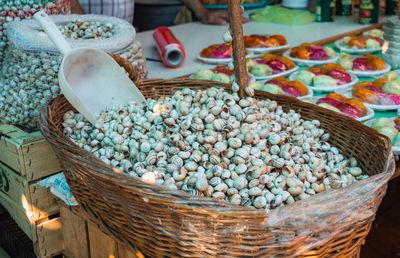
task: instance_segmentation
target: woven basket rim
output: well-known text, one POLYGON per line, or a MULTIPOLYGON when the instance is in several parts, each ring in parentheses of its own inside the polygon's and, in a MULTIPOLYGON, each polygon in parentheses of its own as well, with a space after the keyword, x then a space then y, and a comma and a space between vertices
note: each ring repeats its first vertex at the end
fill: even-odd
MULTIPOLYGON (((235 205, 210 197, 196 196, 189 194, 179 190, 171 190, 159 185, 147 183, 138 178, 133 177, 108 165, 89 152, 84 150, 63 134, 60 128, 55 125, 49 117, 52 107, 61 101, 67 101, 63 95, 62 95, 50 101, 47 108, 42 110, 39 122, 40 122, 40 130, 42 131, 46 124, 51 124, 52 130, 57 133, 58 137, 74 147, 79 151, 82 158, 81 162, 90 161, 94 164, 97 163, 109 170, 100 169, 101 173, 96 170, 96 175, 106 178, 113 178, 116 180, 120 180, 125 185, 129 185, 128 183, 130 180, 134 182, 139 183, 150 190, 150 192, 155 191, 163 192, 166 199, 168 195, 181 197, 184 201, 183 205, 187 208, 189 200, 192 203, 194 207, 204 204, 208 204, 210 208, 202 210, 206 213, 209 211, 215 212, 216 209, 221 209, 220 212, 252 213, 265 214, 265 210, 259 210, 252 208, 235 205)), ((380 137, 385 144, 388 150, 392 147, 389 138, 380 134, 375 130, 366 126, 362 123, 353 119, 315 105, 298 100, 294 100, 306 108, 315 108, 323 110, 326 113, 339 118, 348 120, 351 123, 358 123, 366 131, 380 137)), ((149 84, 170 82, 168 83, 190 82, 190 84, 203 84, 207 85, 212 84, 229 90, 230 86, 229 84, 221 83, 217 83, 213 81, 209 81, 188 79, 186 76, 174 79, 167 80, 157 79, 148 79, 140 82, 141 85, 149 84)), ((255 97, 265 95, 270 97, 271 94, 257 90, 255 97)), ((333 189, 324 192, 341 190, 345 188, 340 188, 338 189, 333 189)), ((386 168, 391 161, 389 158, 386 163, 386 168)), ((282 96, 282 98, 289 98, 293 102, 293 98, 282 96)), ((321 193, 313 196, 319 196, 324 193, 321 193)), ((179 207, 179 201, 175 204, 179 207)), ((381 171, 376 174, 380 174, 384 171, 381 171)), ((47 133, 43 132, 41 133, 45 135, 47 133)))

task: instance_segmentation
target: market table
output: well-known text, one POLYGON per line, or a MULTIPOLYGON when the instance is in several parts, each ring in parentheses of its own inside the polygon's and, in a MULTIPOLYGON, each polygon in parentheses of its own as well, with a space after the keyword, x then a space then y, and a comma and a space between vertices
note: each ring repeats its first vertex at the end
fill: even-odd
MULTIPOLYGON (((206 25, 198 22, 194 22, 170 27, 175 36, 180 40, 184 47, 186 52, 186 59, 182 67, 175 69, 165 67, 161 62, 155 48, 155 44, 152 35, 153 31, 149 31, 137 33, 136 38, 142 43, 144 54, 147 59, 147 67, 149 71, 148 78, 161 78, 168 79, 189 74, 201 68, 210 68, 216 66, 206 64, 196 60, 196 57, 202 49, 212 44, 218 43, 222 43, 222 33, 227 30, 227 26, 206 25)), ((336 17, 335 22, 313 23, 308 25, 298 26, 291 26, 269 23, 251 22, 243 25, 244 30, 244 34, 281 34, 285 36, 292 47, 303 42, 312 42, 321 40, 336 35, 341 34, 368 27, 368 25, 363 25, 358 23, 355 17, 336 17)), ((384 22, 385 16, 380 19, 384 22)))

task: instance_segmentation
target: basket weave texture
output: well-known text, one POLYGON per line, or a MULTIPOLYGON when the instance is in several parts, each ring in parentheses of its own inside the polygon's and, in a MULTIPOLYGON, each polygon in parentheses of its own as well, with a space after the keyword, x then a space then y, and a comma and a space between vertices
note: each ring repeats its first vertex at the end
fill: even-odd
MULTIPOLYGON (((41 110, 40 127, 42 133, 51 144, 66 171, 66 176, 73 193, 82 207, 100 228, 134 250, 138 249, 148 257, 259 257, 278 256, 289 257, 293 256, 310 257, 359 257, 360 248, 369 231, 377 209, 385 193, 388 181, 394 170, 394 162, 390 150, 390 141, 384 136, 356 121, 331 111, 288 97, 256 91, 256 97, 260 99, 268 98, 277 101, 285 111, 292 109, 299 112, 305 120, 319 119, 322 129, 331 134, 330 143, 335 145, 347 156, 354 156, 359 161, 359 165, 370 177, 345 188, 327 191, 313 196, 305 200, 273 210, 268 216, 262 211, 230 204, 214 199, 190 195, 180 191, 168 190, 160 186, 145 183, 107 165, 90 153, 80 148, 62 133, 63 114, 73 108, 62 95, 51 101, 46 109, 41 110)), ((170 80, 147 80, 140 82, 131 65, 115 55, 111 56, 124 67, 146 98, 155 98, 172 95, 175 90, 183 88, 204 89, 213 86, 225 87, 229 91, 229 85, 215 82, 182 78, 170 80)))

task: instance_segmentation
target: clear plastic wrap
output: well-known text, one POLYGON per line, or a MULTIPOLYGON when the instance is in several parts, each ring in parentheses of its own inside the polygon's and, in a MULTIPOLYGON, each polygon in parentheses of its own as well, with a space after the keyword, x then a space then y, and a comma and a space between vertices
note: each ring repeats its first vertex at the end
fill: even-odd
MULTIPOLYGON (((9 42, 5 55, 4 64, 1 71, 2 83, 0 87, 0 98, 2 102, 0 113, 0 122, 19 125, 29 128, 36 128, 38 116, 41 108, 45 106, 49 100, 57 96, 60 92, 58 81, 58 71, 62 58, 48 37, 40 28, 35 20, 30 19, 6 24, 6 32, 9 42)), ((73 48, 89 47, 99 49, 117 54, 127 59, 139 72, 143 78, 147 75, 145 60, 140 43, 135 40, 135 31, 132 25, 118 18, 95 15, 60 15, 51 17, 64 33, 73 48), (71 33, 77 34, 72 37, 71 33)))
POLYGON ((70 13, 70 0, 57 0, 35 1, 30 1, 19 0, 15 1, 0 1, 0 64, 4 57, 5 48, 6 48, 8 40, 5 34, 4 24, 7 22, 16 21, 31 18, 34 13, 39 10, 45 10, 49 14, 66 14, 70 13))

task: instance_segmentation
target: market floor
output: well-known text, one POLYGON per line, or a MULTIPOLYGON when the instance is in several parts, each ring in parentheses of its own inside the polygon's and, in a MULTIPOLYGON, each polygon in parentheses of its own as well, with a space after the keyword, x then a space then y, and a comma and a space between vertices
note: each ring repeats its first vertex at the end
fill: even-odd
POLYGON ((400 257, 400 180, 400 176, 390 182, 387 193, 382 202, 377 213, 376 219, 373 224, 370 232, 366 239, 366 243, 361 247, 361 258, 374 258, 378 257, 382 258, 386 258, 400 257))
POLYGON ((10 256, 8 256, 8 255, 1 247, 0 245, 0 258, 10 258, 10 256))

